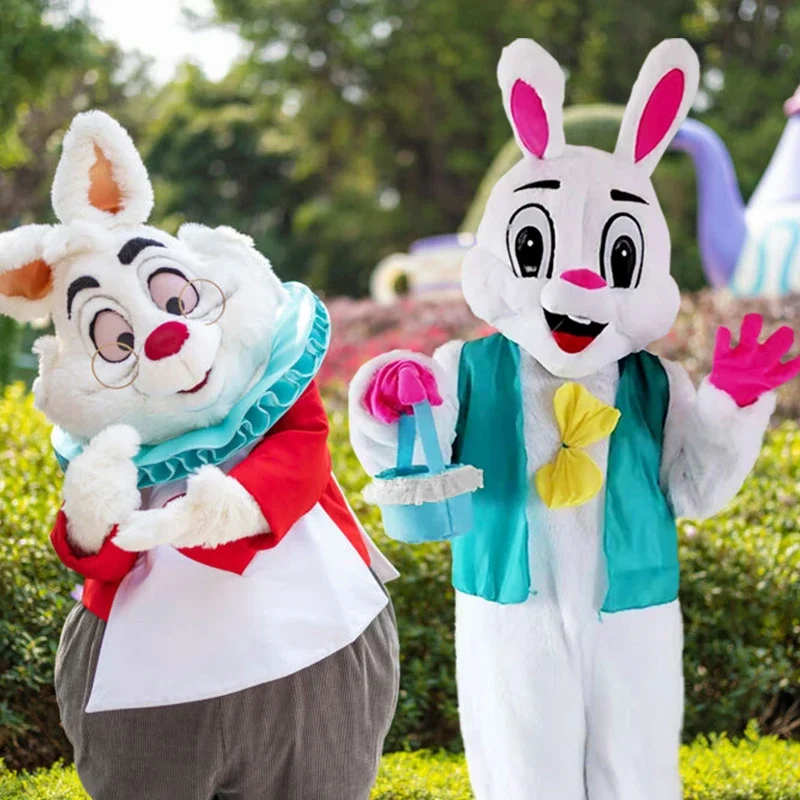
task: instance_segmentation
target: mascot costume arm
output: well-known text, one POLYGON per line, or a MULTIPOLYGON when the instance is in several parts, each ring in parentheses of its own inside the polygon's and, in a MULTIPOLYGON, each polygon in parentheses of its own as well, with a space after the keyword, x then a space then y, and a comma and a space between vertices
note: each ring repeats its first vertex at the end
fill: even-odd
MULTIPOLYGON (((458 365, 463 342, 452 341, 439 348, 433 358, 407 350, 396 350, 374 358, 361 367, 352 380, 349 395, 349 414, 351 442, 359 460, 371 477, 396 465, 398 430, 398 415, 418 399, 428 399, 431 403, 440 446, 446 461, 450 461, 458 416, 458 365), (419 382, 412 378, 410 387, 401 376, 411 369, 411 365, 416 365, 413 371, 419 382), (413 395, 418 385, 425 396, 413 395)), ((419 463, 422 456, 418 442, 414 462, 419 463)))
POLYGON ((313 383, 248 456, 227 475, 214 466, 205 466, 189 479, 186 495, 173 501, 163 508, 137 512, 120 527, 115 543, 124 549, 139 551, 162 544, 170 544, 178 548, 195 547, 213 548, 226 543, 240 542, 244 552, 273 547, 319 500, 329 482, 331 465, 327 444, 329 426, 317 387, 313 383), (301 471, 296 468, 298 462, 305 466, 301 471))
POLYGON ((670 403, 664 435, 661 481, 670 498, 676 515, 700 519, 712 517, 736 495, 759 455, 762 439, 776 402, 774 390, 800 372, 800 357, 784 363, 780 360, 792 346, 794 336, 791 329, 783 326, 762 343, 757 342, 763 325, 761 315, 749 314, 744 319, 738 344, 731 349, 731 332, 725 327, 719 328, 711 373, 696 392, 684 368, 671 362, 663 361, 670 381, 670 403))

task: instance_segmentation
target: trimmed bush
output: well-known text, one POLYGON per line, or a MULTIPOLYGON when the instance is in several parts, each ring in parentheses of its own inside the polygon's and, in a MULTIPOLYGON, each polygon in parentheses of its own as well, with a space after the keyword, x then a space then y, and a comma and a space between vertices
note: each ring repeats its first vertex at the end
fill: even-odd
POLYGON ((800 431, 796 425, 786 423, 769 434, 754 473, 722 514, 702 524, 681 523, 682 602, 685 620, 685 649, 684 664, 687 698, 685 731, 689 736, 708 731, 740 732, 744 719, 758 718, 763 730, 787 735, 800 734, 800 500, 800 431))
POLYGON ((20 386, 12 386, 0 395, 0 752, 14 767, 30 767, 50 763, 60 757, 71 758, 71 750, 61 730, 52 684, 54 658, 63 622, 73 602, 68 595, 75 584, 75 575, 64 569, 55 557, 47 537, 60 502, 61 473, 50 450, 48 427, 20 386))
MULTIPOLYGON (((685 800, 800 800, 800 743, 791 743, 772 737, 759 737, 753 725, 740 741, 731 741, 724 736, 703 737, 681 749, 681 764, 685 800)), ((421 751, 412 753, 395 753, 383 757, 379 776, 371 796, 372 800, 473 800, 463 756, 439 752, 421 751)), ((9 773, 0 763, 0 800, 88 800, 88 796, 81 788, 74 769, 59 764, 31 775, 9 773)))
POLYGON ((50 800, 90 800, 89 796, 83 789, 73 766, 65 767, 60 761, 48 769, 41 769, 32 774, 11 772, 3 764, 0 759, 0 800, 50 800))
MULTIPOLYGON (((730 741, 725 735, 702 738, 681 748, 681 766, 685 800, 800 800, 800 743, 791 743, 772 737, 758 737, 754 725, 740 741, 730 741)), ((384 757, 379 777, 372 795, 372 800, 469 800, 473 798, 463 757, 444 753, 438 754, 423 751, 415 753, 396 753, 384 757)))
MULTIPOLYGON (((758 718, 765 733, 800 734, 800 522, 800 428, 788 422, 770 434, 755 471, 736 500, 715 520, 701 524, 681 523, 682 594, 686 626, 685 670, 687 681, 686 737, 713 730, 740 734, 749 718, 758 718)), ((47 426, 19 388, 10 388, 0 400, 0 752, 13 768, 46 765, 70 752, 60 730, 50 682, 59 630, 70 605, 75 576, 59 565, 46 538, 59 502, 60 474, 49 449, 47 426)), ((365 506, 359 493, 366 479, 349 446, 344 413, 333 407, 331 447, 337 476, 356 511, 403 576, 390 586, 400 626, 402 681, 398 712, 386 743, 387 750, 460 749, 454 669, 453 604, 448 545, 410 547, 387 540, 381 531, 378 509, 365 506)))

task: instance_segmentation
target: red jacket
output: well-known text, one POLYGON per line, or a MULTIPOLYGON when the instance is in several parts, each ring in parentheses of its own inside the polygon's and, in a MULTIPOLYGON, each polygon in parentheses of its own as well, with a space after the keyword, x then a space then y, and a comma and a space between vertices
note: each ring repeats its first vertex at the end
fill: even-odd
MULTIPOLYGON (((316 384, 312 383, 295 403, 254 448, 248 456, 227 473, 241 484, 256 501, 269 525, 270 532, 237 540, 214 548, 193 547, 179 550, 186 556, 209 566, 230 571, 241 575, 258 552, 276 546, 300 518, 319 503, 369 566, 370 558, 360 530, 331 472, 331 462, 327 442, 329 427, 327 417, 316 384)), ((66 566, 85 576, 82 603, 101 619, 107 620, 119 584, 137 561, 139 554, 121 550, 114 543, 115 526, 96 555, 83 555, 72 546, 67 537, 67 517, 61 509, 51 534, 51 540, 58 556, 66 566)))

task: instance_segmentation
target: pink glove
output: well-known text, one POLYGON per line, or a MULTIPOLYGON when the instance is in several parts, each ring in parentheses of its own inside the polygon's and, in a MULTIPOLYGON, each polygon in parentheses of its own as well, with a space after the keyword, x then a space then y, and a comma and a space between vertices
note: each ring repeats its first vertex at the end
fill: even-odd
POLYGON ((401 414, 412 413, 412 404, 427 400, 434 406, 440 406, 443 401, 438 391, 435 378, 430 369, 415 361, 404 359, 388 363, 378 369, 371 379, 362 402, 372 417, 387 424, 396 422, 401 414))
POLYGON ((742 323, 739 344, 731 349, 731 331, 726 327, 720 327, 717 332, 712 369, 709 379, 712 384, 732 397, 740 408, 753 404, 762 394, 775 389, 800 374, 800 356, 785 363, 780 360, 791 349, 794 339, 794 332, 787 326, 781 327, 762 344, 758 342, 764 318, 759 314, 746 314, 742 323))

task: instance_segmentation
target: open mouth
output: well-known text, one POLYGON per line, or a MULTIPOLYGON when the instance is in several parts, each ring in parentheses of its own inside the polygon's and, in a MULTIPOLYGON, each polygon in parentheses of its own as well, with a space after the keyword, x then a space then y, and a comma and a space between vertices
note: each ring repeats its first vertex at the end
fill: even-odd
POLYGON ((546 321, 558 346, 564 351, 572 354, 580 352, 589 346, 602 332, 606 328, 608 323, 599 323, 586 318, 554 313, 543 309, 546 321))
POLYGON ((205 387, 208 382, 211 373, 211 369, 209 369, 202 380, 195 386, 189 389, 180 391, 179 394, 193 394, 199 391, 205 387))

